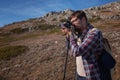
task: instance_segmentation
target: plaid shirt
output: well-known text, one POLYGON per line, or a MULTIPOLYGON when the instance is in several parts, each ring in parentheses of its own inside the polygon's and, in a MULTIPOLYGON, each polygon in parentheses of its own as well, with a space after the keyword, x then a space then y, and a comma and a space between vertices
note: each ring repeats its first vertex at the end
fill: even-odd
POLYGON ((81 55, 82 56, 83 64, 86 75, 86 80, 100 80, 100 74, 97 62, 96 54, 100 53, 101 49, 102 49, 101 44, 102 46, 101 41, 103 39, 99 38, 103 36, 102 35, 101 31, 100 31, 96 29, 92 31, 88 31, 93 28, 92 26, 88 26, 88 28, 84 31, 83 32, 81 38, 82 38, 82 42, 79 46, 76 41, 76 40, 73 35, 70 35, 70 43, 72 54, 74 57, 81 55))

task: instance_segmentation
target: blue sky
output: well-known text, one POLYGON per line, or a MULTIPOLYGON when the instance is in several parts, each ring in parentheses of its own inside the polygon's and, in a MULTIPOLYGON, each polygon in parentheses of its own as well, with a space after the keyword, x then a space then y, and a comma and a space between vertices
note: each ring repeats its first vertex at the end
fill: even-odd
POLYGON ((118 0, 0 0, 0 27, 1 27, 8 24, 15 22, 26 20, 30 19, 31 18, 37 18, 42 16, 51 11, 62 11, 66 9, 78 10, 82 9, 86 9, 91 7, 98 6, 109 3, 117 1, 120 1, 118 0))

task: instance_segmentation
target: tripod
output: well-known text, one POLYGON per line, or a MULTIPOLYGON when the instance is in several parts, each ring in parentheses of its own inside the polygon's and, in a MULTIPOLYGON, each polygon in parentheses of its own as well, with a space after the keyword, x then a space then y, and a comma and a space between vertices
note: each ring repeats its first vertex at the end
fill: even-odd
POLYGON ((66 37, 66 48, 67 48, 66 52, 66 56, 64 69, 64 73, 63 80, 65 80, 66 74, 67 62, 68 58, 68 54, 70 46, 70 43, 68 39, 66 37))

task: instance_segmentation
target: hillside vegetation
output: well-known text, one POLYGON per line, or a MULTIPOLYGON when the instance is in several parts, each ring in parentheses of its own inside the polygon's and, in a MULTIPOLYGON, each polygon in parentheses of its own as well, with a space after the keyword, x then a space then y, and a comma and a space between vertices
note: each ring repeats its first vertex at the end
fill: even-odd
MULTIPOLYGON (((73 10, 68 9, 63 11, 57 12, 52 12, 48 13, 44 16, 39 18, 30 19, 25 21, 19 22, 15 22, 11 24, 5 25, 4 27, 0 28, 0 80, 61 80, 63 79, 64 65, 66 55, 65 38, 65 37, 60 30, 58 26, 60 22, 66 21, 66 17, 70 15, 71 14, 73 10)), ((89 20, 94 27, 96 27, 102 31, 104 36, 108 39, 112 48, 113 56, 116 59, 117 63, 115 67, 115 71, 113 74, 113 80, 120 80, 120 75, 119 77, 120 71, 120 2, 115 2, 113 3, 107 4, 99 7, 95 7, 84 10, 87 14, 89 20)), ((69 55, 66 74, 66 80, 75 80, 75 58, 70 56, 69 55)))

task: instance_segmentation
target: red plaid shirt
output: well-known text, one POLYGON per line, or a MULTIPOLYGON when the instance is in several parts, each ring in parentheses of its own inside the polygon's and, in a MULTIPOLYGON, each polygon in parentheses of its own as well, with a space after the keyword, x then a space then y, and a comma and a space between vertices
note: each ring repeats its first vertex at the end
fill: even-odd
POLYGON ((102 35, 101 31, 100 31, 97 29, 96 29, 92 31, 88 31, 92 29, 92 27, 90 26, 88 26, 88 29, 83 32, 82 35, 83 39, 82 37, 82 42, 79 46, 77 43, 73 35, 70 35, 70 43, 72 54, 74 57, 81 55, 82 56, 83 64, 85 70, 86 76, 86 80, 100 80, 100 75, 98 66, 97 61, 96 54, 100 53, 101 49, 102 49, 101 45, 102 39, 101 40, 102 35))

